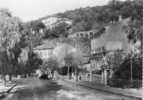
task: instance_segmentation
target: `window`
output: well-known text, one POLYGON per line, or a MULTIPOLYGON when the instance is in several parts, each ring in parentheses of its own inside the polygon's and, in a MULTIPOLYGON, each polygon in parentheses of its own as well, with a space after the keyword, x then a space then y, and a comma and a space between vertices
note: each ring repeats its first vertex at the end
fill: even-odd
POLYGON ((83 35, 84 34, 80 33, 80 37, 83 37, 83 35))
POLYGON ((85 34, 85 37, 88 38, 88 34, 85 34))
POLYGON ((77 34, 77 37, 79 37, 79 34, 77 34))
POLYGON ((93 32, 90 32, 90 36, 92 39, 93 35, 93 32))

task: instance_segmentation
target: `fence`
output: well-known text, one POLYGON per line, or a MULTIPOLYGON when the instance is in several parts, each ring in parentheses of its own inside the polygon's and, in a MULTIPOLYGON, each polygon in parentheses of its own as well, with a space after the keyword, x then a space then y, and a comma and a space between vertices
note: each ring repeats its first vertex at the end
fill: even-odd
POLYGON ((103 82, 102 83, 102 79, 101 75, 93 74, 92 79, 92 81, 98 83, 102 84, 103 82))
POLYGON ((138 88, 142 87, 142 80, 134 80, 130 81, 132 80, 118 79, 111 79, 108 81, 108 85, 111 86, 115 87, 128 88, 138 88))
MULTIPOLYGON (((107 83, 107 85, 111 86, 112 87, 128 88, 138 88, 142 87, 143 83, 142 84, 142 80, 134 80, 130 81, 132 80, 118 79, 109 79, 107 83)), ((93 84, 95 81, 95 83, 104 84, 102 79, 101 75, 93 74, 92 79, 93 84)), ((86 81, 90 81, 88 79, 90 78, 83 78, 85 79, 81 78, 84 80, 86 79, 86 81)))

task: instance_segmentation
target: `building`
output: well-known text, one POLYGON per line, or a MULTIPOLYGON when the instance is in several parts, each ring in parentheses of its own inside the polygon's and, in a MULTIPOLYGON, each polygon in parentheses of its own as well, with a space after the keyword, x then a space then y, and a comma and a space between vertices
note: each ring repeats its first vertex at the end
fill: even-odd
POLYGON ((54 41, 47 40, 45 42, 44 40, 42 44, 38 46, 33 49, 34 53, 38 54, 38 55, 41 59, 45 60, 52 56, 53 55, 53 51, 56 45, 56 44, 52 42, 54 41))
POLYGON ((102 31, 100 35, 99 33, 96 37, 91 38, 91 68, 94 70, 102 70, 102 74, 101 74, 103 81, 104 84, 107 84, 107 78, 111 72, 110 68, 107 64, 106 54, 107 55, 111 55, 109 54, 113 55, 115 51, 120 50, 125 52, 123 53, 128 53, 129 51, 130 45, 128 41, 127 34, 125 33, 124 26, 126 23, 124 22, 127 22, 126 19, 125 20, 121 20, 118 22, 111 24, 109 24, 109 25, 105 27, 105 31, 102 31), (104 65, 105 66, 107 67, 103 69, 102 69, 104 65))
POLYGON ((57 26, 61 23, 65 23, 70 26, 72 25, 72 21, 66 18, 62 18, 55 16, 50 16, 48 17, 43 18, 39 19, 43 22, 41 23, 45 23, 43 24, 45 25, 47 29, 51 29, 57 26))
POLYGON ((91 31, 86 31, 76 32, 69 35, 68 38, 89 38, 90 39, 93 35, 97 33, 97 30, 89 30, 91 31))

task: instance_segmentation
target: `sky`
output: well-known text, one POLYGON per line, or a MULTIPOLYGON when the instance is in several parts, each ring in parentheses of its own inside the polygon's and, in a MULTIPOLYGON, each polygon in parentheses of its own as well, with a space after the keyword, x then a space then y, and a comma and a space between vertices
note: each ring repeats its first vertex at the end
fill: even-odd
POLYGON ((23 21, 28 21, 38 19, 38 18, 53 14, 60 12, 63 12, 67 10, 71 10, 82 7, 94 6, 98 5, 102 5, 106 4, 109 0, 0 0, 0 8, 6 8, 10 10, 14 16, 18 16, 23 21))

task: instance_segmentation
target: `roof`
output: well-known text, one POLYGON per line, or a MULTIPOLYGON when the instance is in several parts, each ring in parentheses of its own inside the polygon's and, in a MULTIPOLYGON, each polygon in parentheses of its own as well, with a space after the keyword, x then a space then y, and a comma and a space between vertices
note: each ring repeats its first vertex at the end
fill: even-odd
POLYGON ((88 35, 89 38, 91 31, 94 35, 95 34, 100 30, 94 29, 96 30, 85 31, 81 31, 70 34, 69 35, 68 37, 87 37, 86 35, 88 35), (82 33, 83 36, 81 36, 82 33), (77 36, 77 35, 78 35, 79 36, 77 36))
POLYGON ((126 51, 128 51, 129 47, 128 39, 123 27, 124 27, 124 23, 120 22, 113 24, 107 26, 106 29, 105 33, 100 36, 101 37, 95 38, 94 37, 95 44, 96 42, 95 48, 98 48, 105 47, 106 50, 111 50, 122 49, 126 51))
POLYGON ((35 49, 34 47, 34 50, 42 50, 53 49, 52 47, 49 47, 49 45, 44 44, 39 46, 38 45, 35 49))
POLYGON ((56 45, 56 43, 54 41, 50 40, 44 40, 41 45, 38 46, 33 49, 36 50, 41 50, 54 49, 56 45))

